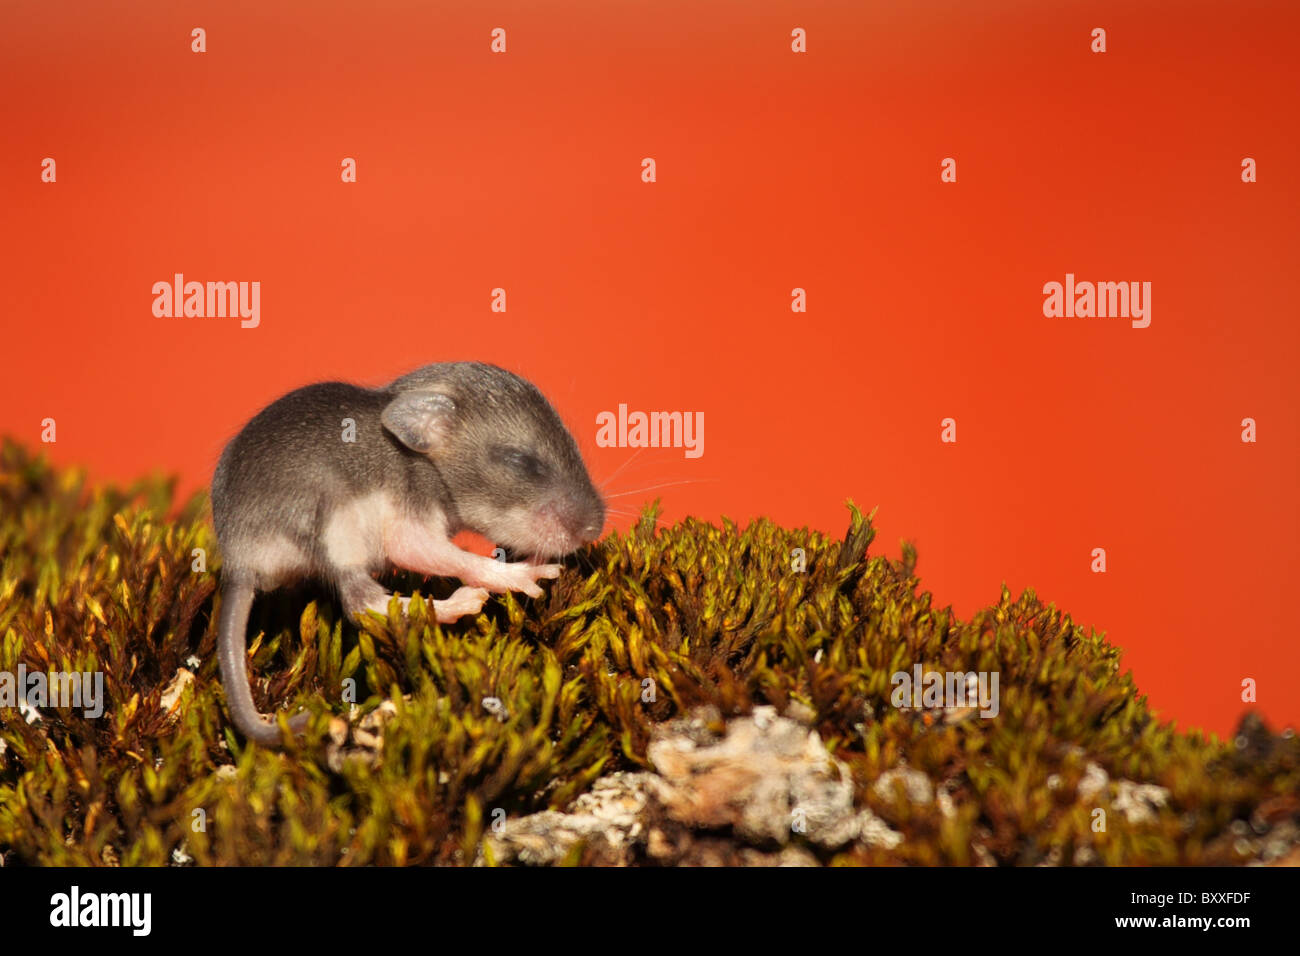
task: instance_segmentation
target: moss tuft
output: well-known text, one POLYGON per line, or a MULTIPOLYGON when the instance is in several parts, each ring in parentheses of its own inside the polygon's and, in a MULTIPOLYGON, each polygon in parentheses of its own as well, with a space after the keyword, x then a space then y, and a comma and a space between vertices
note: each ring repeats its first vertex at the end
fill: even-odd
MULTIPOLYGON (((279 753, 247 745, 228 728, 214 659, 217 547, 202 494, 174 509, 172 483, 154 478, 125 488, 87 489, 82 472, 56 469, 8 441, 0 454, 0 670, 102 672, 108 704, 98 720, 75 708, 0 708, 0 849, 6 864, 422 864, 472 862, 494 817, 565 808, 604 773, 645 769, 653 727, 709 704, 723 720, 763 704, 803 716, 853 777, 854 801, 904 836, 895 847, 858 843, 821 862, 947 864, 990 863, 1233 864, 1281 854, 1300 821, 1300 740, 1273 735, 1251 716, 1231 744, 1155 722, 1114 647, 1029 591, 999 598, 964 622, 919 590, 911 548, 899 562, 871 554, 872 520, 853 507, 844 541, 759 520, 743 528, 689 519, 665 529, 649 509, 626 535, 615 534, 578 555, 542 600, 495 597, 478 618, 438 627, 417 599, 409 619, 345 621, 327 591, 286 592, 259 599, 252 624, 254 694, 260 705, 307 705, 319 713, 308 736, 279 753), (926 670, 999 672, 999 716, 894 708, 890 676, 920 663, 926 670), (355 680, 360 717, 391 700, 376 759, 328 759, 332 717, 348 713, 342 692, 355 680), (1168 798, 1132 815, 1084 781, 1098 776, 1165 788, 1168 798), (925 775, 946 801, 908 801, 899 787, 876 786, 883 774, 904 766, 925 775), (1107 808, 1107 829, 1094 833, 1095 808, 1107 808), (805 555, 806 570, 792 570, 796 548, 805 555)), ((444 597, 453 584, 396 576, 388 582, 402 592, 444 597)))

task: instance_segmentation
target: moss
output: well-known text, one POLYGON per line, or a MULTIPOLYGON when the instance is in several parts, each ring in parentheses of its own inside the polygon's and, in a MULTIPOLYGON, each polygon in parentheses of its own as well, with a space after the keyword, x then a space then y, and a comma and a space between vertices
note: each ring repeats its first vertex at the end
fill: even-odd
MULTIPOLYGON (((214 662, 217 547, 202 494, 174 508, 172 483, 154 478, 123 489, 88 489, 81 472, 55 469, 8 441, 0 454, 0 670, 103 671, 108 706, 101 719, 49 707, 31 724, 17 708, 0 708, 0 852, 13 864, 416 864, 469 861, 497 809, 511 815, 566 806, 604 772, 644 768, 652 726, 706 703, 726 718, 763 703, 804 713, 854 778, 856 800, 905 836, 891 850, 860 845, 823 862, 936 864, 1070 862, 1085 847, 1088 859, 1109 864, 1231 864, 1255 858, 1261 826, 1295 825, 1300 811, 1300 741, 1270 734, 1251 717, 1235 743, 1181 732, 1154 720, 1113 646, 1028 590, 1017 597, 1007 592, 965 622, 918 590, 914 550, 898 561, 871 555, 872 521, 852 506, 845 540, 758 520, 743 528, 688 519, 665 529, 648 510, 626 535, 615 534, 578 555, 543 599, 494 598, 478 618, 438 627, 416 599, 409 619, 345 621, 327 592, 284 592, 260 601, 253 617, 254 693, 261 705, 300 703, 319 711, 309 735, 278 753, 246 744, 229 730, 214 662), (999 671, 1002 709, 996 719, 947 719, 891 706, 890 675, 917 663, 941 671, 999 671), (394 700, 378 763, 351 761, 332 769, 324 754, 331 716, 345 713, 340 691, 349 677, 359 682, 362 714, 394 700), (1107 832, 1092 832, 1092 805, 1074 795, 1091 762, 1115 777, 1168 788, 1169 800, 1139 824, 1111 811, 1107 832), (955 812, 896 799, 871 784, 904 761, 951 794, 955 812), (193 655, 202 663, 177 699, 164 693, 193 655), (792 571, 793 549, 804 549, 807 570, 792 571), (207 571, 193 570, 195 548, 208 555, 207 571), (506 709, 492 714, 481 702, 498 697, 506 709)), ((388 582, 404 593, 447 594, 452 585, 397 576, 388 582)))

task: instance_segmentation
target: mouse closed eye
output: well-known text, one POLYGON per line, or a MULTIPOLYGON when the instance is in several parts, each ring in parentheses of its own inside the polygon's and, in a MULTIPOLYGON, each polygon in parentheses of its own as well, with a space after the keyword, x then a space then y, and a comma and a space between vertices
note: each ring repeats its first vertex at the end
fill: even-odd
POLYGON ((539 582, 559 576, 561 567, 547 563, 599 537, 606 514, 574 441, 554 409, 531 383, 505 370, 477 363, 445 363, 423 367, 378 390, 329 382, 291 392, 255 416, 225 449, 213 480, 213 513, 224 558, 222 618, 218 643, 222 674, 232 718, 244 735, 264 743, 278 743, 281 731, 256 711, 247 680, 245 632, 252 595, 304 577, 333 582, 348 615, 387 611, 390 595, 373 577, 392 565, 425 574, 460 578, 463 586, 449 598, 431 605, 437 620, 446 623, 480 611, 489 591, 517 591, 536 597, 543 593, 539 582), (506 563, 459 549, 450 538, 460 530, 471 530, 531 560, 506 563), (337 440, 340 417, 354 420, 356 440, 347 444, 337 440))
POLYGON ((492 453, 496 460, 511 471, 517 479, 523 482, 541 483, 549 476, 549 470, 537 454, 527 449, 507 446, 498 446, 492 453))

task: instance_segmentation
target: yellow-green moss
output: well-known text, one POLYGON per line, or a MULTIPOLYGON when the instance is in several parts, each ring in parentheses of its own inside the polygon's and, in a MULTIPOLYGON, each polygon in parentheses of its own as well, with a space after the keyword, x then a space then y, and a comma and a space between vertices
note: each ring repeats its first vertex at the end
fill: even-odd
MULTIPOLYGON (((857 798, 906 836, 898 848, 845 851, 829 863, 970 863, 976 842, 1001 863, 1033 863, 1086 846, 1104 863, 1234 863, 1250 859, 1241 820, 1296 820, 1300 743, 1253 729, 1244 748, 1154 722, 1113 647, 1028 591, 1015 599, 1009 592, 965 622, 918 591, 913 550, 898 561, 867 554, 875 531, 855 507, 845 541, 760 520, 744 528, 693 521, 659 529, 653 513, 576 557, 543 599, 494 598, 480 617, 439 628, 416 600, 409 620, 345 622, 327 592, 289 592, 260 600, 253 617, 255 694, 262 706, 306 704, 320 712, 311 734, 281 753, 246 745, 228 729, 213 655, 219 559, 203 495, 173 511, 173 485, 159 479, 87 492, 80 472, 53 469, 7 441, 0 456, 0 670, 104 671, 109 710, 97 721, 74 710, 46 710, 34 725, 15 709, 0 710, 0 853, 13 864, 164 864, 189 857, 201 864, 391 864, 465 861, 498 807, 512 814, 565 805, 605 771, 643 767, 651 726, 702 702, 734 715, 760 703, 805 705, 825 743, 853 772, 857 798), (994 720, 939 721, 890 707, 890 675, 918 662, 933 670, 1000 672, 1002 713, 994 720), (1140 827, 1112 818, 1106 833, 1092 833, 1087 809, 1066 798, 1090 760, 1111 775, 1168 787, 1169 804, 1140 827), (392 698, 399 712, 385 727, 381 765, 347 764, 336 774, 323 757, 328 713, 345 714, 339 691, 349 676, 360 682, 363 713, 392 698), (902 760, 952 788, 957 812, 880 802, 870 783, 902 760), (201 660, 195 681, 169 716, 163 691, 193 654, 201 660), (504 722, 481 706, 484 697, 499 697, 508 712, 504 722), (204 549, 208 570, 192 571, 194 549, 204 549), (806 552, 807 571, 791 570, 796 547, 806 552), (647 677, 654 682, 655 701, 642 701, 647 677)), ((407 594, 423 583, 400 575, 389 582, 407 594)), ((451 585, 432 581, 425 590, 443 596, 451 585)))

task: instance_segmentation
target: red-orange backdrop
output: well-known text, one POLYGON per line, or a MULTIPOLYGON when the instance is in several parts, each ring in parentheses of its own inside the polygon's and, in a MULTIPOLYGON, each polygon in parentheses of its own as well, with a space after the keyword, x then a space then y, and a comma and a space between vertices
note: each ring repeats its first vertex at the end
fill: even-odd
POLYGON ((191 490, 206 482, 222 444, 254 410, 292 386, 333 377, 375 384, 428 361, 477 357, 533 377, 572 424, 598 478, 610 475, 632 452, 595 448, 595 414, 619 406, 704 412, 705 455, 645 450, 616 477, 611 492, 689 480, 617 503, 663 494, 667 517, 768 517, 841 533, 846 496, 878 511, 879 549, 914 539, 924 586, 962 613, 1028 586, 1110 637, 1163 717, 1226 733, 1243 710, 1241 680, 1255 678, 1264 715, 1279 723, 1300 717, 1300 645, 1287 622, 1300 564, 1295 294, 1300 6, 1293 2, 825 2, 492 2, 10 2, 0 11, 4 320, 0 431, 37 445, 43 417, 58 421, 54 460, 87 464, 101 480, 175 470, 191 490), (151 286, 180 272, 190 279, 261 281, 261 326, 243 330, 236 319, 155 318, 151 286), (1152 282, 1152 323, 1044 317, 1042 286, 1070 272, 1082 279, 1152 282), (943 418, 957 420, 958 443, 939 442, 943 418), (1089 571, 1094 547, 1107 549, 1108 573, 1089 571), (807 289, 808 313, 791 313, 793 288, 807 289), (489 311, 494 287, 507 289, 508 312, 489 311), (1242 183, 1242 158, 1258 161, 1258 183, 1242 183), (1240 441, 1244 417, 1258 421, 1258 443, 1240 441), (957 160, 957 183, 939 181, 944 157, 957 160), (341 182, 342 159, 356 158, 358 182, 341 182), (658 182, 641 182, 642 158, 656 159, 658 182), (791 52, 793 28, 807 30, 807 53, 791 52), (490 51, 494 27, 506 29, 507 53, 490 51), (57 161, 57 183, 40 181, 44 158, 57 161), (1107 52, 1090 51, 1095 27, 1107 30, 1107 52), (191 52, 193 28, 206 30, 207 52, 191 52))

